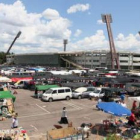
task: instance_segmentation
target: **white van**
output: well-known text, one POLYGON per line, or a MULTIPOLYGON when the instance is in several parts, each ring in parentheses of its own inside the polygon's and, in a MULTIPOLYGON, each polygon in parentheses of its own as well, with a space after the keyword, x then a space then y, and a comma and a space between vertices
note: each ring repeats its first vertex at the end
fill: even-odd
POLYGON ((43 92, 42 99, 42 100, 52 102, 54 100, 58 100, 63 99, 70 100, 72 97, 72 93, 71 88, 67 87, 60 87, 58 88, 51 88, 44 93, 43 92))

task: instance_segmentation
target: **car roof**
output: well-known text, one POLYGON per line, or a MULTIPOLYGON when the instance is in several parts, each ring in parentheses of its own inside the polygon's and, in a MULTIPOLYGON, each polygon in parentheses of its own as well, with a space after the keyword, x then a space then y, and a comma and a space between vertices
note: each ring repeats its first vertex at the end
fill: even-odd
POLYGON ((53 90, 66 89, 72 89, 69 87, 56 87, 54 88, 49 88, 53 90))

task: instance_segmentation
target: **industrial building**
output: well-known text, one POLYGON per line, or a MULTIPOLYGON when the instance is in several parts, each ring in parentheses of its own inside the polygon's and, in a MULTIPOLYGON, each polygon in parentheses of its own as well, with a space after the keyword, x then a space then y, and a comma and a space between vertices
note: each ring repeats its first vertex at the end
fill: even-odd
MULTIPOLYGON (((59 66, 64 66, 68 67, 72 66, 89 68, 104 67, 111 68, 111 58, 110 51, 104 50, 97 50, 95 51, 88 51, 70 52, 51 53, 41 53, 23 54, 7 55, 7 63, 11 63, 12 61, 17 65, 30 65, 34 66, 35 65, 48 66, 52 66, 56 67, 59 66)), ((140 53, 124 52, 119 52, 117 53, 119 60, 120 68, 123 69, 140 69, 140 53)), ((116 67, 116 64, 115 65, 116 67)))

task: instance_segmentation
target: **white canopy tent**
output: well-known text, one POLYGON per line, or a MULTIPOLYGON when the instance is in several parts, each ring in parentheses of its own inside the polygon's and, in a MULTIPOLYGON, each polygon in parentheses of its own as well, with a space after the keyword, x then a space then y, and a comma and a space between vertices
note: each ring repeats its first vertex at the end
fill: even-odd
POLYGON ((135 100, 139 102, 140 104, 140 96, 136 96, 138 97, 128 97, 128 100, 134 101, 135 100))
POLYGON ((0 82, 12 82, 12 80, 10 78, 6 77, 0 77, 0 82))

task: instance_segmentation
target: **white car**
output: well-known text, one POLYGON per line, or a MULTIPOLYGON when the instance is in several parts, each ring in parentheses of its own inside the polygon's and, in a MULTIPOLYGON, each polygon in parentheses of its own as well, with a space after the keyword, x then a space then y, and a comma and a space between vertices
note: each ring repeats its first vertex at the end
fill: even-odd
POLYGON ((90 99, 94 97, 103 97, 104 96, 104 92, 103 92, 102 88, 96 88, 95 91, 89 93, 89 97, 90 99))
POLYGON ((79 87, 81 88, 77 88, 72 94, 73 99, 74 98, 78 98, 79 99, 89 97, 89 93, 93 92, 95 89, 95 87, 79 87))

